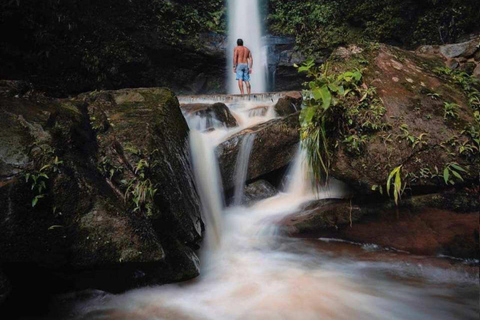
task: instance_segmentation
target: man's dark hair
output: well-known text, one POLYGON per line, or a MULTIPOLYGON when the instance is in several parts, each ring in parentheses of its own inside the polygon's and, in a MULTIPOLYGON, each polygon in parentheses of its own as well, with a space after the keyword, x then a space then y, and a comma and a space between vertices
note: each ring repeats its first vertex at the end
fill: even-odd
POLYGON ((237 45, 239 46, 243 46, 243 40, 242 39, 238 39, 237 41, 237 45))

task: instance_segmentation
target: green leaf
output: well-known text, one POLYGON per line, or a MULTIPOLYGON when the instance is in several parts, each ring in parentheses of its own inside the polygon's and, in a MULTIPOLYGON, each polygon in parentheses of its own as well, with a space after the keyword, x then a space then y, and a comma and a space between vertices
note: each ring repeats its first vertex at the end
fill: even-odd
POLYGON ((61 225, 53 225, 49 227, 48 230, 51 230, 59 228, 63 228, 63 226, 61 225))
POLYGON ((339 87, 336 84, 332 83, 328 85, 328 88, 333 92, 337 92, 339 91, 339 87))
POLYGON ((450 165, 457 170, 460 171, 465 172, 467 171, 458 165, 453 163, 450 165))
POLYGON ((321 93, 323 102, 323 107, 325 110, 329 108, 331 104, 332 96, 327 86, 323 86, 321 89, 321 93))
POLYGON ((448 167, 444 169, 443 175, 445 183, 448 184, 449 177, 450 173, 449 175, 449 171, 448 167))
POLYGON ((462 181, 464 181, 464 180, 461 175, 457 172, 453 170, 452 171, 453 175, 454 175, 462 181))

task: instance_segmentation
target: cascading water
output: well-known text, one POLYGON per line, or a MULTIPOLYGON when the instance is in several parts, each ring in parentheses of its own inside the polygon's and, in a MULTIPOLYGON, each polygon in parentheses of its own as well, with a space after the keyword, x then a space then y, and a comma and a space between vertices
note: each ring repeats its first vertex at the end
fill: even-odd
POLYGON ((228 15, 229 37, 227 69, 228 81, 228 93, 240 93, 233 71, 233 50, 236 45, 236 41, 240 38, 244 40, 244 45, 250 49, 252 53, 254 62, 253 72, 251 76, 252 93, 259 93, 267 91, 267 66, 268 68, 266 49, 262 39, 263 31, 260 6, 260 0, 228 0, 228 15))
MULTIPOLYGON (((224 140, 242 130, 275 117, 273 104, 279 97, 270 94, 258 95, 250 100, 237 96, 224 96, 182 97, 179 102, 203 102, 220 100, 225 103, 237 120, 238 127, 227 129, 216 119, 206 119, 199 116, 184 114, 190 128, 190 142, 196 185, 199 192, 206 229, 206 244, 202 253, 201 277, 191 282, 138 289, 119 295, 99 294, 79 303, 69 314, 68 319, 88 320, 163 319, 284 319, 367 320, 376 319, 421 320, 478 319, 478 276, 453 269, 444 269, 425 263, 424 258, 407 255, 380 249, 373 252, 359 245, 321 239, 308 241, 286 237, 280 227, 285 217, 300 210, 303 205, 320 198, 340 198, 344 193, 335 181, 331 181, 328 188, 322 188, 318 194, 313 192, 309 170, 305 160, 305 151, 300 148, 286 177, 285 186, 276 196, 258 202, 247 208, 237 201, 230 207, 225 207, 219 169, 215 149, 224 140)), ((241 34, 233 34, 233 38, 242 37, 253 50, 260 50, 261 44, 253 44, 260 39, 258 0, 229 0, 230 21, 241 34), (250 38, 252 24, 256 31, 255 41, 250 38)), ((252 146, 255 134, 247 134, 242 141, 242 147, 237 162, 236 200, 241 200, 252 146)), ((261 91, 261 81, 253 79, 254 90, 261 91)))
POLYGON ((247 135, 243 137, 240 148, 236 164, 235 180, 234 195, 234 204, 238 206, 241 205, 244 197, 244 191, 245 183, 247 178, 248 170, 248 166, 251 152, 256 135, 253 133, 247 135))
MULTIPOLYGON (((190 141, 197 187, 201 198, 206 225, 207 247, 202 253, 201 276, 193 282, 137 289, 121 295, 100 294, 80 303, 67 319, 89 320, 162 319, 293 319, 360 320, 383 319, 422 319, 441 320, 478 318, 478 277, 457 271, 430 266, 414 256, 404 255, 398 260, 399 253, 379 249, 373 252, 359 245, 321 240, 306 240, 286 237, 278 226, 286 216, 299 210, 303 204, 318 198, 334 198, 342 196, 342 191, 332 182, 327 190, 321 189, 318 195, 313 192, 305 159, 305 151, 299 149, 287 176, 284 190, 277 195, 259 202, 248 208, 240 206, 224 207, 215 147, 229 136, 255 124, 269 119, 268 115, 251 117, 247 116, 253 106, 249 103, 236 103, 227 105, 242 121, 237 128, 227 129, 219 125, 212 131, 205 130, 208 121, 196 116, 186 116, 190 129, 190 141)), ((239 160, 248 159, 247 151, 239 160)), ((244 146, 248 147, 248 134, 244 146)))

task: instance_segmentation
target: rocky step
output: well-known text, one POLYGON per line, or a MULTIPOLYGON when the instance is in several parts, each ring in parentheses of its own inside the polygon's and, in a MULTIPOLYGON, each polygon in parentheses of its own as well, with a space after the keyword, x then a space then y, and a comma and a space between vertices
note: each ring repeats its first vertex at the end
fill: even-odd
POLYGON ((246 134, 256 134, 249 161, 247 180, 252 180, 289 164, 293 159, 297 150, 299 141, 299 113, 297 112, 286 117, 274 119, 243 130, 227 139, 216 148, 216 152, 219 162, 224 189, 227 190, 234 186, 235 172, 235 168, 242 140, 246 134))
POLYGON ((479 202, 478 197, 474 193, 464 192, 449 192, 441 194, 433 194, 413 197, 405 200, 397 207, 391 202, 359 203, 355 201, 336 199, 324 199, 307 203, 295 213, 283 219, 280 223, 284 231, 293 236, 312 238, 322 237, 340 239, 361 243, 378 245, 423 255, 437 255, 441 254, 461 258, 471 258, 478 259, 478 224, 479 214, 478 210, 479 202))
POLYGON ((285 92, 279 92, 257 93, 251 94, 250 96, 246 95, 228 94, 197 95, 182 95, 178 96, 179 103, 182 105, 186 104, 199 103, 203 103, 212 104, 218 102, 229 103, 246 102, 244 101, 253 102, 270 102, 275 103, 281 98, 289 96, 294 96, 298 97, 301 93, 297 91, 287 91, 285 92))
POLYGON ((182 110, 186 113, 186 116, 190 116, 193 115, 202 117, 207 119, 207 131, 215 126, 215 120, 221 123, 225 126, 229 128, 238 126, 237 120, 235 118, 231 113, 228 107, 223 103, 218 102, 213 104, 195 103, 189 104, 185 104, 181 106, 182 110))

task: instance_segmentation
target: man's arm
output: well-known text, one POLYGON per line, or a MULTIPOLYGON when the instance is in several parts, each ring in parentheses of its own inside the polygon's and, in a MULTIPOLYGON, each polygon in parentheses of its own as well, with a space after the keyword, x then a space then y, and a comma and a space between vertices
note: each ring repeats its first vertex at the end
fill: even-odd
POLYGON ((247 60, 249 61, 249 69, 252 70, 253 68, 253 54, 252 56, 251 52, 250 50, 249 55, 247 60))
POLYGON ((238 59, 238 52, 237 48, 234 49, 233 62, 233 67, 235 71, 237 65, 238 59))

